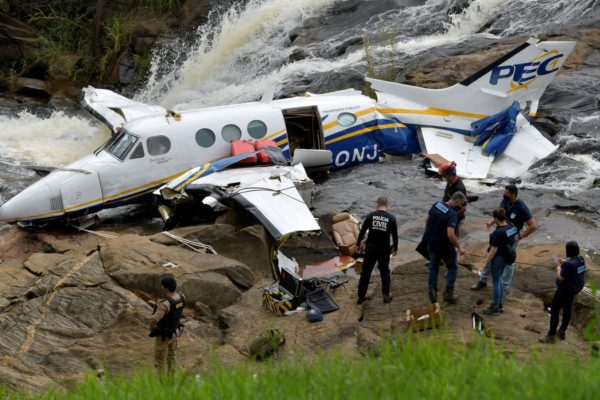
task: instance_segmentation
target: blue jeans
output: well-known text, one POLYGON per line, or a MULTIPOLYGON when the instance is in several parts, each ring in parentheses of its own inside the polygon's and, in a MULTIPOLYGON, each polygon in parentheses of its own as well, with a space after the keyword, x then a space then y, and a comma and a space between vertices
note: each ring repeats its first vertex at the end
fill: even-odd
POLYGON ((443 259, 448 269, 448 272, 446 278, 446 289, 453 289, 457 275, 457 258, 456 251, 454 247, 441 251, 438 249, 429 246, 429 259, 430 263, 429 268, 429 295, 435 297, 437 293, 437 289, 439 266, 440 260, 443 259))
MULTIPOLYGON (((502 286, 504 291, 505 291, 509 288, 514 276, 516 262, 511 264, 507 264, 501 277, 502 286)), ((490 273, 490 267, 491 266, 487 265, 482 272, 480 276, 480 281, 485 283, 489 279, 490 273)), ((516 251, 519 242, 515 242, 512 249, 516 251)))
POLYGON ((502 278, 503 278, 503 274, 507 265, 503 257, 499 256, 495 256, 491 261, 489 270, 490 270, 492 276, 493 288, 492 307, 497 308, 503 304, 503 298, 504 290, 502 278))

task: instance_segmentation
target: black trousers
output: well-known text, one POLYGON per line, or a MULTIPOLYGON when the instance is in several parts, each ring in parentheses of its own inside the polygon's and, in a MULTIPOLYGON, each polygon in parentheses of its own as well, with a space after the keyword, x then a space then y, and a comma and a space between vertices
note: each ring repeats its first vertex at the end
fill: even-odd
POLYGON ((371 247, 367 246, 364 257, 363 264, 358 287, 358 297, 363 299, 366 295, 372 272, 376 263, 379 270, 382 282, 382 293, 385 295, 390 294, 390 272, 389 268, 390 254, 391 254, 390 249, 371 247))
POLYGON ((550 328, 547 336, 552 336, 556 335, 559 322, 559 315, 561 308, 563 311, 562 322, 559 329, 565 332, 568 327, 571 319, 572 304, 576 294, 558 288, 556 291, 551 304, 551 309, 550 328))

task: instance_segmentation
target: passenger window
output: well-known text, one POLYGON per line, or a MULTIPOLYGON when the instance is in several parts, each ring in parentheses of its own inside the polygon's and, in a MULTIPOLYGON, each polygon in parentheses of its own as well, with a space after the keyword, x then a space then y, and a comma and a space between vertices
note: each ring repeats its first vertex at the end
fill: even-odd
POLYGON ((144 158, 144 152, 142 143, 140 142, 132 153, 130 157, 130 159, 144 158))
POLYGON ((216 139, 216 137, 213 131, 209 129, 205 128, 201 129, 196 132, 195 139, 198 145, 202 147, 207 148, 211 146, 215 143, 216 139))
POLYGON ((338 119, 339 124, 344 127, 348 127, 352 125, 356 122, 357 118, 355 114, 351 113, 343 113, 339 114, 337 119, 338 119))
POLYGON ((265 123, 259 120, 254 120, 249 123, 247 129, 250 136, 255 139, 260 139, 264 137, 266 135, 267 131, 267 127, 265 123))
POLYGON ((231 124, 227 125, 222 128, 222 139, 229 143, 233 141, 238 140, 241 138, 241 131, 239 127, 235 125, 231 124))
POLYGON ((170 140, 166 136, 161 135, 157 136, 154 136, 147 139, 147 147, 148 153, 152 156, 157 156, 165 154, 170 150, 171 144, 170 140))

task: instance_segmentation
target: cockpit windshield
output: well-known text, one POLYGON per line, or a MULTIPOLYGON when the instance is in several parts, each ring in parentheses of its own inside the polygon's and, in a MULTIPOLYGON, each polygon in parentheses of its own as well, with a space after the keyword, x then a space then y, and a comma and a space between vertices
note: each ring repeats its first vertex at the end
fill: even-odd
POLYGON ((131 134, 126 131, 124 131, 118 135, 115 140, 106 147, 106 151, 112 154, 119 159, 122 160, 125 158, 130 150, 137 141, 138 139, 137 137, 131 134))

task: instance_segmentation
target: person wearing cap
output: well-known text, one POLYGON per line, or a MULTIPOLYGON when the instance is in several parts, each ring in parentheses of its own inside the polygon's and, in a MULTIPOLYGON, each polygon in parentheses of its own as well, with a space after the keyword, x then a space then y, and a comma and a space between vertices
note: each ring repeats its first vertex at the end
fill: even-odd
POLYGON ((168 373, 173 373, 176 366, 176 361, 177 339, 181 331, 182 326, 180 322, 182 315, 182 311, 186 304, 185 296, 181 293, 177 291, 177 282, 173 276, 167 275, 161 279, 161 285, 160 290, 163 296, 157 303, 152 302, 155 311, 148 318, 148 325, 151 331, 150 336, 155 338, 154 351, 154 363, 155 367, 158 372, 164 372, 166 365, 168 373))
MULTIPOLYGON (((506 210, 508 222, 516 227, 518 232, 514 240, 513 249, 515 252, 521 240, 527 237, 537 230, 538 226, 529 209, 523 200, 518 198, 518 188, 513 184, 508 184, 504 190, 503 199, 500 204, 500 207, 506 210)), ((515 263, 506 266, 502 275, 501 281, 505 297, 510 287, 514 275, 515 263)), ((471 287, 472 290, 478 290, 486 287, 490 272, 487 266, 482 272, 478 282, 471 287)), ((486 227, 489 229, 497 223, 493 219, 486 223, 486 227)))
POLYGON ((428 245, 429 257, 429 298, 432 303, 437 303, 437 289, 439 266, 441 259, 446 264, 448 271, 446 278, 446 289, 444 295, 444 300, 452 305, 458 300, 454 294, 454 286, 457 274, 457 258, 456 249, 462 256, 464 252, 456 236, 455 231, 458 222, 457 211, 466 206, 467 202, 466 196, 461 192, 455 192, 448 202, 436 202, 431 208, 426 218, 426 229, 423 237, 428 245))
POLYGON ((396 254, 398 247, 398 238, 396 218, 387 211, 388 207, 388 199, 382 196, 377 199, 377 209, 366 216, 356 241, 362 249, 362 241, 368 231, 366 242, 364 259, 358 287, 358 295, 357 304, 362 304, 366 299, 366 295, 372 272, 376 263, 381 276, 383 300, 386 304, 392 301, 392 295, 390 289, 390 279, 391 281, 389 266, 390 257, 396 254))
MULTIPOLYGON (((439 167, 439 174, 447 181, 442 202, 446 202, 450 200, 453 194, 457 192, 461 192, 467 197, 467 191, 462 179, 457 176, 456 169, 456 163, 452 162, 443 164, 439 167)), ((466 206, 457 211, 458 222, 455 233, 458 238, 460 225, 465 218, 466 210, 466 206)))
POLYGON ((578 243, 574 241, 571 241, 566 244, 566 254, 568 260, 556 259, 556 284, 557 288, 550 307, 551 316, 549 330, 547 334, 539 339, 541 343, 554 343, 557 335, 562 340, 566 340, 566 331, 569 325, 571 318, 572 305, 575 297, 585 286, 585 276, 586 268, 584 259, 580 254, 578 243), (563 314, 562 323, 558 330, 560 311, 562 308, 563 314))

